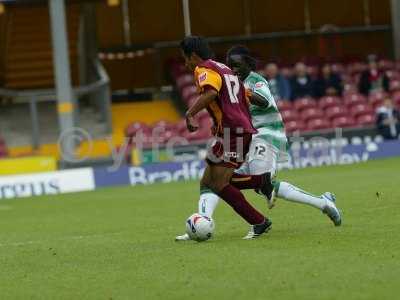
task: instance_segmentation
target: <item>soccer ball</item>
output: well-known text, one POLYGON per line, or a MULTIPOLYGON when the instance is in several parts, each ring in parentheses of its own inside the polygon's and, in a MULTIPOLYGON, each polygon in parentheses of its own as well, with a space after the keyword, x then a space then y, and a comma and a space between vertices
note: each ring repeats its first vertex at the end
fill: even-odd
POLYGON ((210 218, 201 215, 197 213, 195 213, 188 218, 186 222, 186 231, 192 240, 199 241, 197 242, 205 241, 211 238, 215 227, 214 221, 210 218))

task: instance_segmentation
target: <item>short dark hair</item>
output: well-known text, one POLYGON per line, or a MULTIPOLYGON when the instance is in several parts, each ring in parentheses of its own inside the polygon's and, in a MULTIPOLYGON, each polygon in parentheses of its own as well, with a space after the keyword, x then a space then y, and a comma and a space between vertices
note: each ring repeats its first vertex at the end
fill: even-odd
POLYGON ((236 55, 241 56, 244 61, 250 66, 251 70, 255 70, 257 66, 257 61, 253 56, 249 49, 246 46, 242 45, 238 45, 231 47, 227 52, 227 58, 231 56, 236 55))
POLYGON ((180 47, 186 56, 189 57, 194 53, 202 59, 204 60, 208 59, 213 58, 213 53, 209 46, 209 45, 206 39, 202 37, 196 36, 188 36, 183 39, 180 43, 180 47))

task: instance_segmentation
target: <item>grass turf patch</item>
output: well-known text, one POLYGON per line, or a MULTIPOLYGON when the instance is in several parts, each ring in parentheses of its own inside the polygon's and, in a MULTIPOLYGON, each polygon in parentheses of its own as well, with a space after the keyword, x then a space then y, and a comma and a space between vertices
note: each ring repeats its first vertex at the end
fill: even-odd
POLYGON ((313 208, 279 200, 273 210, 267 211, 264 200, 253 192, 247 192, 248 199, 273 220, 273 230, 258 240, 248 241, 240 240, 249 228, 222 200, 215 214, 216 230, 214 239, 203 243, 174 243, 175 235, 183 233, 185 219, 197 209, 198 182, 184 182, 146 186, 110 188, 90 192, 0 201, 0 299, 186 299, 190 297, 220 299, 394 299, 400 290, 398 283, 400 276, 400 203, 399 177, 400 158, 351 165, 317 168, 281 172, 278 179, 290 182, 313 193, 332 191, 337 195, 337 202, 343 213, 343 226, 336 229, 326 216, 313 208))

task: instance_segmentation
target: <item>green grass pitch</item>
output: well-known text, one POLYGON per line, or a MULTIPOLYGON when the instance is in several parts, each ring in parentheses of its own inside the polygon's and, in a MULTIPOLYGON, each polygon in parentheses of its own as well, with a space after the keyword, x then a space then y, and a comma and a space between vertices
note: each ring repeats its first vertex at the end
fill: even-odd
MULTIPOLYGON (((336 229, 325 216, 315 209, 278 200, 276 208, 267 212, 273 222, 273 229, 266 235, 257 240, 245 241, 240 239, 248 230, 247 226, 224 202, 220 203, 215 216, 216 230, 214 239, 203 243, 175 243, 174 236, 183 232, 185 219, 197 209, 198 182, 185 182, 147 186, 111 188, 92 192, 14 200, 0 201, 0 299, 266 299, 396 299, 400 292, 400 158, 353 165, 317 168, 281 172, 278 177, 316 193, 335 191, 344 218, 342 227, 336 229)), ((266 206, 262 199, 252 192, 248 192, 249 200, 266 213, 266 206)))

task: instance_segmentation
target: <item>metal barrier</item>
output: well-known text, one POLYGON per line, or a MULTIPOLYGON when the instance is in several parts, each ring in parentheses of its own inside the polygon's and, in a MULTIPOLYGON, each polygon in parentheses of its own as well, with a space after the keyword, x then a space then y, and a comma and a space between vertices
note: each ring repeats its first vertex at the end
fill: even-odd
MULTIPOLYGON (((73 88, 74 98, 76 99, 86 95, 91 96, 92 101, 100 111, 101 121, 105 122, 106 130, 107 132, 111 132, 112 128, 111 119, 111 103, 110 80, 103 66, 99 60, 94 60, 93 65, 98 80, 92 83, 73 88)), ((56 89, 26 90, 16 90, 0 88, 0 97, 17 98, 27 98, 29 103, 32 128, 32 145, 33 149, 38 149, 40 145, 40 140, 39 117, 37 104, 40 102, 51 101, 57 102, 56 97, 56 89)), ((75 105, 74 111, 75 121, 77 117, 78 109, 78 105, 75 105)))

